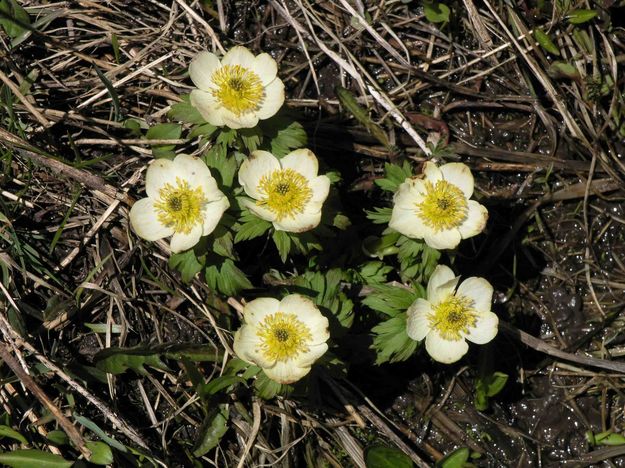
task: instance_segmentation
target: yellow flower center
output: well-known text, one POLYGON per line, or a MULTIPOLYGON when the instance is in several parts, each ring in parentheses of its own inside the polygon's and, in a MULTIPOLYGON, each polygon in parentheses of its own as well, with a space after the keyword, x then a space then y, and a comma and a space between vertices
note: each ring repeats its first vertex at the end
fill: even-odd
POLYGON ((417 204, 417 214, 425 224, 436 232, 456 228, 462 224, 466 218, 468 213, 468 202, 463 192, 456 186, 444 180, 438 180, 435 185, 428 181, 425 182, 426 192, 425 198, 421 203, 417 204))
POLYGON ((191 188, 188 182, 177 177, 175 186, 167 183, 160 189, 158 201, 154 203, 158 216, 158 220, 164 225, 171 227, 177 232, 188 234, 196 224, 202 221, 201 211, 203 206, 207 201, 201 187, 191 188))
POLYGON ((215 71, 211 78, 216 87, 212 92, 213 95, 221 105, 238 116, 256 109, 258 109, 264 97, 264 89, 260 77, 254 72, 246 68, 239 65, 224 65, 215 71))
POLYGON ((473 308, 474 304, 473 300, 465 296, 460 296, 450 295, 448 298, 433 307, 433 311, 429 315, 430 326, 438 331, 442 338, 451 341, 456 341, 463 338, 462 334, 467 334, 470 328, 475 326, 477 319, 475 311, 473 308))
POLYGON ((257 335, 261 341, 261 349, 267 359, 279 361, 285 361, 297 357, 300 353, 304 353, 310 351, 308 345, 312 339, 312 335, 310 330, 307 325, 300 321, 295 314, 280 312, 274 314, 268 315, 260 324, 257 331, 257 335))
POLYGON ((262 177, 257 188, 264 198, 257 201, 257 205, 265 207, 275 213, 278 221, 286 217, 292 217, 303 212, 306 205, 311 199, 313 193, 306 178, 302 175, 292 169, 276 170, 269 174, 262 177))

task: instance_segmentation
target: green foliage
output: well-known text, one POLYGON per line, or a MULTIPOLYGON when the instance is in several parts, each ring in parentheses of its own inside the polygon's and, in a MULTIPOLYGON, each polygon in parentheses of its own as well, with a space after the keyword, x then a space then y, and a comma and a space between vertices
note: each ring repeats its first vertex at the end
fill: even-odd
POLYGON ((562 61, 555 61, 549 66, 548 71, 549 75, 555 78, 559 79, 563 78, 573 80, 581 80, 581 77, 575 65, 562 61))
POLYGON ((377 207, 370 211, 365 211, 366 217, 370 220, 375 224, 388 224, 391 218, 392 212, 392 207, 387 207, 381 208, 377 207))
POLYGON ((379 445, 377 445, 367 448, 365 455, 366 468, 411 468, 414 466, 412 460, 404 453, 397 449, 379 445))
POLYGON ((496 372, 476 379, 475 384, 474 404, 476 409, 482 411, 488 410, 489 402, 489 398, 495 396, 503 390, 508 379, 508 375, 501 372, 496 372))
POLYGON ((378 312, 380 312, 390 317, 394 317, 403 312, 418 298, 425 296, 425 292, 422 287, 418 290, 389 285, 376 285, 372 286, 372 292, 365 297, 362 302, 365 305, 378 312))
POLYGON ((572 10, 567 13, 566 17, 569 23, 577 25, 578 24, 582 24, 587 22, 595 18, 598 14, 597 10, 585 9, 575 9, 577 10, 572 10))
POLYGON ((386 134, 380 126, 372 121, 366 109, 360 106, 351 92, 340 86, 336 86, 335 92, 341 103, 380 143, 386 147, 390 147, 390 143, 386 134))
POLYGON ((302 125, 298 122, 288 117, 281 115, 277 115, 269 119, 259 122, 259 127, 262 131, 269 141, 269 145, 264 144, 262 149, 266 149, 279 158, 284 156, 294 149, 305 147, 307 143, 307 135, 302 125))
POLYGON ((25 445, 29 444, 28 443, 27 439, 21 434, 17 431, 6 425, 0 425, 0 438, 4 438, 7 437, 16 440, 25 445))
POLYGON ((398 362, 406 360, 414 353, 420 343, 411 339, 406 332, 406 313, 399 313, 391 318, 378 324, 371 329, 374 336, 372 347, 376 352, 377 356, 375 363, 379 365, 386 362, 398 362))
POLYGON ((448 6, 443 3, 437 2, 426 2, 424 5, 424 11, 426 19, 430 22, 437 24, 441 23, 444 25, 449 22, 450 18, 450 10, 448 6))
POLYGON ((206 152, 203 159, 207 165, 211 170, 212 175, 217 180, 219 187, 232 187, 237 169, 237 162, 232 156, 228 156, 226 147, 221 144, 216 144, 206 152))
POLYGON ((592 431, 587 431, 585 434, 586 439, 591 446, 598 446, 602 445, 607 446, 612 446, 625 445, 625 436, 620 434, 609 431, 607 431, 596 433, 592 431))
POLYGON ((272 239, 279 253, 281 259, 284 264, 287 259, 291 249, 291 238, 288 233, 284 231, 274 230, 272 237, 272 239))
MULTIPOLYGON (((162 123, 149 128, 146 134, 146 138, 149 140, 166 140, 179 139, 182 134, 182 125, 171 123, 162 123)), ((174 148, 175 150, 175 145, 171 144, 157 144, 152 146, 152 153, 155 158, 165 158, 172 159, 175 155, 174 148)))
POLYGON ((224 403, 216 407, 210 408, 198 432, 199 434, 198 438, 193 449, 193 455, 197 457, 201 457, 217 446, 219 442, 228 429, 229 412, 228 408, 224 403))
POLYGON ((15 39, 25 33, 29 32, 29 28, 25 27, 31 25, 30 17, 24 8, 15 0, 0 0, 0 25, 11 39, 15 39))
POLYGON ((373 261, 367 263, 360 267, 358 273, 360 280, 366 284, 373 285, 378 285, 386 282, 388 274, 393 271, 393 267, 386 264, 380 261, 373 261))
POLYGON ((370 257, 381 259, 389 255, 393 255, 398 253, 398 249, 395 245, 400 235, 396 231, 391 231, 381 237, 369 236, 363 240, 362 247, 363 252, 370 257))
POLYGON ((263 135, 262 131, 258 126, 253 128, 238 129, 238 134, 240 138, 243 145, 243 149, 247 150, 247 155, 254 151, 258 149, 261 145, 263 140, 263 135))
POLYGON ((182 101, 172 105, 168 113, 168 117, 174 120, 181 122, 200 125, 206 123, 204 119, 196 108, 190 104, 190 95, 181 95, 180 97, 182 101))
POLYGON ((384 178, 377 179, 373 182, 385 191, 396 192, 400 184, 404 182, 408 178, 412 177, 412 169, 410 163, 405 160, 401 166, 393 163, 385 163, 384 169, 385 173, 384 178))
POLYGON ((73 462, 65 460, 62 456, 40 450, 32 449, 21 449, 8 452, 0 453, 0 463, 13 468, 66 468, 72 466, 73 462))
POLYGON ((534 37, 541 47, 546 51, 559 57, 560 53, 559 49, 551 39, 542 29, 536 28, 533 33, 534 37))
POLYGON ((244 210, 241 215, 238 223, 234 227, 236 234, 233 241, 236 243, 262 236, 270 229, 272 225, 270 222, 260 219, 248 210, 244 210))
POLYGON ((89 459, 90 463, 98 465, 109 465, 113 463, 114 459, 112 451, 110 447, 106 443, 99 441, 86 441, 86 447, 91 451, 91 455, 89 459))
POLYGON ((436 463, 435 468, 467 468, 474 467, 474 465, 468 462, 471 455, 470 449, 463 447, 455 450, 447 455, 442 459, 436 463))
POLYGON ((269 400, 279 395, 284 396, 288 395, 292 391, 292 387, 289 385, 283 385, 272 380, 261 370, 257 375, 256 379, 254 382, 254 387, 258 396, 263 399, 269 400))
POLYGON ((183 252, 177 253, 171 255, 168 264, 169 268, 174 269, 180 272, 183 282, 188 283, 195 277, 195 275, 201 271, 204 265, 199 261, 193 249, 191 249, 183 252))
POLYGON ((220 265, 214 264, 207 267, 205 273, 206 282, 210 288, 225 295, 231 296, 236 294, 245 289, 251 289, 252 285, 249 280, 245 275, 234 263, 231 259, 225 259, 220 265))
POLYGON ((401 275, 404 280, 413 280, 419 282, 423 282, 427 281, 438 264, 441 254, 439 251, 430 247, 421 239, 411 239, 403 235, 397 240, 398 254, 398 259, 400 262, 400 269, 401 275))
POLYGON ((209 382, 204 384, 200 384, 197 389, 198 395, 202 398, 206 399, 227 389, 240 383, 245 383, 246 380, 244 378, 234 375, 224 375, 213 379, 209 382))

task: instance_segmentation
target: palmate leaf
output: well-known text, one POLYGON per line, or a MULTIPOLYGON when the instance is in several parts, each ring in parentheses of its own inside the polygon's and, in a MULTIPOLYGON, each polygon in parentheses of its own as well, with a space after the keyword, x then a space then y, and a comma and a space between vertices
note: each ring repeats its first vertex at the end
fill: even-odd
POLYGON ((373 292, 363 299, 362 303, 374 310, 380 312, 389 316, 394 317, 403 312, 418 298, 423 296, 425 292, 389 285, 372 285, 373 292))
POLYGON ((375 326, 372 330, 374 337, 372 348, 377 352, 376 364, 379 365, 386 362, 398 362, 406 360, 414 353, 420 343, 411 339, 406 332, 406 313, 401 313, 375 326))
POLYGON ((278 115, 269 119, 261 121, 259 125, 263 133, 269 141, 268 147, 263 143, 263 148, 268 150, 277 157, 280 158, 295 149, 305 147, 307 143, 307 135, 302 125, 298 122, 286 116, 278 115))

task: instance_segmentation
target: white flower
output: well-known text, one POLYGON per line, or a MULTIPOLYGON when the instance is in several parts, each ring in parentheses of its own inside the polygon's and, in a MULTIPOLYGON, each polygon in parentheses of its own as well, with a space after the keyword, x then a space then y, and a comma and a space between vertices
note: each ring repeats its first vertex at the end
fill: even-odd
POLYGON ((234 335, 234 349, 239 358, 261 367, 269 378, 281 384, 293 383, 308 374, 314 362, 322 356, 328 349, 326 342, 329 338, 328 321, 310 299, 298 294, 291 294, 279 301, 273 298, 259 298, 251 301, 244 306, 243 314, 244 322, 241 328, 234 335))
POLYGON ((130 211, 130 222, 137 235, 149 241, 153 241, 173 235, 171 242, 171 250, 175 253, 191 248, 199 241, 200 237, 211 233, 216 227, 224 212, 229 206, 228 200, 219 189, 207 166, 198 158, 180 153, 174 160, 157 159, 149 166, 146 176, 146 191, 148 197, 135 202, 130 211))
POLYGON ((474 191, 474 180, 469 167, 461 163, 450 163, 437 167, 433 162, 426 162, 422 176, 409 178, 401 184, 394 198, 394 204, 389 226, 407 237, 424 239, 427 245, 435 249, 453 249, 464 239, 477 235, 484 229, 488 218, 488 213, 485 207, 473 200, 469 200, 474 191))
POLYGON ((189 65, 189 74, 197 89, 191 92, 190 101, 206 121, 215 126, 227 126, 234 129, 255 127, 259 121, 271 117, 280 109, 284 102, 284 84, 277 76, 277 64, 269 54, 265 53, 255 56, 246 47, 236 46, 229 50, 220 60, 216 55, 205 51, 198 54, 189 65))
POLYGON ((483 278, 471 277, 462 282, 456 289, 460 277, 455 277, 453 271, 448 266, 440 265, 434 270, 427 287, 427 300, 419 298, 407 309, 407 335, 418 342, 425 338, 425 349, 434 360, 444 363, 453 363, 460 359, 468 350, 467 340, 477 344, 484 344, 490 341, 496 336, 498 329, 498 317, 490 311, 493 292, 492 286, 483 278))
POLYGON ((276 229, 291 232, 303 232, 314 228, 320 223, 322 206, 329 193, 330 181, 325 175, 318 176, 318 160, 309 149, 297 149, 279 160, 272 154, 265 151, 255 151, 241 165, 238 175, 239 182, 246 192, 254 201, 247 200, 245 204, 251 211, 261 218, 272 222, 276 229))

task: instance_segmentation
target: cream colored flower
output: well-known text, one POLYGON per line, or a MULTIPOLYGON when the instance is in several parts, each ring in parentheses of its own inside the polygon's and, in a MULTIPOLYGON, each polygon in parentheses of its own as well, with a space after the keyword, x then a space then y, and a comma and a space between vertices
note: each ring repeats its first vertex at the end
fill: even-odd
POLYGON ((498 329, 498 317, 490 310, 493 292, 492 286, 483 278, 471 277, 462 282, 456 289, 459 279, 448 266, 440 265, 434 270, 427 287, 427 300, 419 298, 407 309, 407 335, 418 342, 425 338, 425 349, 434 360, 444 363, 452 363, 458 361, 468 350, 467 340, 477 344, 484 344, 490 341, 496 336, 498 329))
POLYGON ((189 74, 197 89, 191 92, 190 101, 208 123, 217 126, 227 126, 234 129, 255 127, 259 120, 267 119, 275 114, 284 103, 284 84, 277 76, 277 64, 269 54, 265 53, 255 56, 246 47, 236 46, 231 49, 220 59, 215 55, 207 51, 201 52, 193 59, 189 66, 189 74))
POLYGON ((473 200, 469 200, 474 191, 474 180, 469 167, 461 163, 450 163, 437 167, 433 162, 426 162, 422 176, 409 178, 401 184, 394 198, 394 204, 389 227, 410 238, 422 238, 428 246, 437 249, 452 249, 458 246, 461 240, 477 235, 484 229, 488 218, 488 213, 485 207, 473 200))
POLYGON ((224 212, 229 206, 228 200, 219 189, 207 166, 198 158, 180 153, 174 160, 157 159, 149 166, 146 176, 146 191, 148 197, 135 202, 130 211, 130 222, 137 235, 149 241, 153 241, 173 235, 171 242, 171 250, 175 253, 191 248, 199 241, 200 237, 211 233, 216 227, 224 212))
POLYGON ((239 182, 247 194, 256 201, 246 200, 245 205, 260 218, 271 221, 276 229, 291 232, 303 232, 314 228, 320 223, 322 206, 329 193, 330 181, 325 175, 318 176, 318 160, 309 149, 297 149, 279 160, 272 154, 265 151, 255 151, 241 165, 238 175, 239 182))
POLYGON ((234 335, 234 350, 239 358, 261 367, 269 378, 281 384, 293 383, 308 374, 314 362, 322 356, 328 349, 326 342, 329 338, 328 321, 311 300, 298 294, 291 294, 279 301, 273 298, 259 298, 251 301, 244 306, 243 314, 244 324, 234 335))

